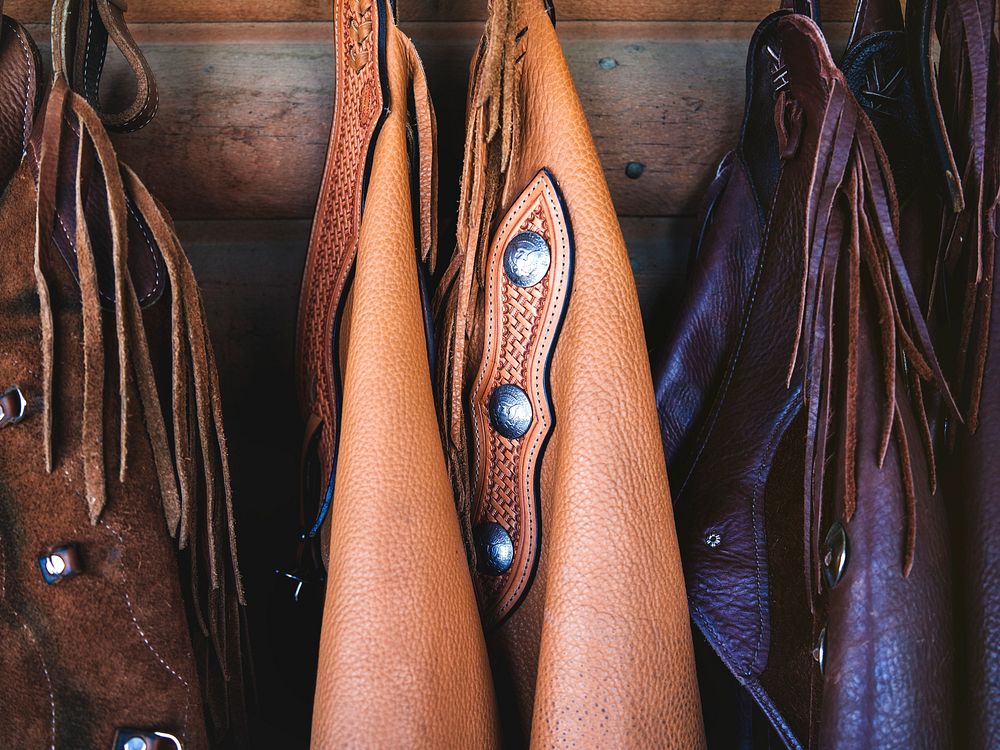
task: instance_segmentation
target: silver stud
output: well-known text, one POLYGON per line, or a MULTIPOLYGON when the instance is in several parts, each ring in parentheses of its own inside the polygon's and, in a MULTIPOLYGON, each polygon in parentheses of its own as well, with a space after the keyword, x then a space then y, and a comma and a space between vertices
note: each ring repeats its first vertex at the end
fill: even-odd
POLYGON ((711 548, 716 548, 722 543, 722 539, 721 534, 715 532, 707 535, 705 539, 705 544, 711 548))
POLYGON ((550 264, 550 250, 548 244, 540 234, 532 231, 527 231, 516 234, 506 247, 503 260, 505 273, 512 283, 523 288, 531 287, 540 281, 547 274, 550 264))
POLYGON ((38 558, 39 565, 44 581, 50 585, 81 572, 82 566, 78 552, 73 545, 64 545, 53 549, 38 558))
POLYGON ((825 626, 820 632, 816 646, 812 652, 812 656, 817 663, 821 674, 825 672, 827 629, 825 626))
POLYGON ((499 524, 491 522, 484 522, 475 527, 474 534, 478 555, 478 562, 480 569, 484 572, 494 576, 502 575, 509 570, 513 560, 514 553, 513 542, 508 532, 499 524))
POLYGON ((490 396, 488 406, 490 421, 494 429, 508 439, 516 439, 521 437, 528 431, 532 421, 532 408, 527 394, 520 388, 512 384, 502 384, 495 389, 490 396))
POLYGON ((830 528, 825 538, 822 562, 824 579, 828 588, 834 587, 842 578, 845 572, 848 560, 849 548, 847 533, 845 528, 841 522, 837 521, 830 528))

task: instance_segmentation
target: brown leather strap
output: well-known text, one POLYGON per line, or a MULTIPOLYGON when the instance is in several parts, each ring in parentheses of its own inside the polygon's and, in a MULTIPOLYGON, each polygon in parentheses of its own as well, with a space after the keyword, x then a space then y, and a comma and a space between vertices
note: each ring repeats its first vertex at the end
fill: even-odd
POLYGON ((120 132, 128 132, 140 129, 152 120, 158 105, 158 97, 153 72, 126 25, 124 14, 127 8, 127 0, 55 0, 52 13, 52 53, 55 76, 65 76, 74 91, 85 97, 98 114, 107 128, 120 132), (117 46, 133 72, 136 82, 134 99, 123 110, 111 111, 103 108, 100 102, 100 85, 109 39, 117 46))

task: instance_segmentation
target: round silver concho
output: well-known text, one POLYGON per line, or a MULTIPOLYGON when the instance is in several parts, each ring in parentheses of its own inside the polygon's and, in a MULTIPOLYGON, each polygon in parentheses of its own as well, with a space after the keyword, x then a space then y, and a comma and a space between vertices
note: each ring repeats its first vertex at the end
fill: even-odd
POLYGON ((511 566, 514 553, 513 542, 508 532, 499 524, 492 522, 485 522, 475 526, 474 535, 478 556, 478 565, 482 572, 495 576, 501 575, 507 572, 511 566))
POLYGON ((494 429, 508 439, 518 439, 526 433, 532 422, 532 408, 527 394, 520 388, 512 384, 502 384, 495 389, 490 396, 488 406, 490 421, 494 429))
POLYGON ((514 236, 506 247, 503 260, 505 273, 512 283, 523 288, 531 287, 541 281, 550 268, 551 256, 549 246, 543 237, 534 231, 525 231, 514 236))

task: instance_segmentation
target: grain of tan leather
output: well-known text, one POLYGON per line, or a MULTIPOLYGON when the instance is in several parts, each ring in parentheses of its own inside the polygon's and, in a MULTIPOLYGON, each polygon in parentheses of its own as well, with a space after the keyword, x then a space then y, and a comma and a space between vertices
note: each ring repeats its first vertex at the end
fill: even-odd
MULTIPOLYGON (((589 130, 552 23, 541 2, 513 3, 511 23, 503 23, 504 2, 493 2, 487 40, 473 69, 488 77, 490 45, 506 45, 514 63, 504 82, 515 81, 513 122, 503 119, 498 132, 512 132, 511 161, 491 212, 486 194, 483 223, 493 226, 542 168, 549 169, 563 194, 575 244, 573 280, 566 316, 555 346, 549 379, 556 426, 543 456, 540 477, 541 552, 536 576, 519 608, 488 637, 506 743, 537 746, 698 748, 704 744, 686 600, 635 288, 622 236, 589 130)), ((440 344, 445 395, 463 392, 481 357, 484 290, 471 280, 471 330, 464 338, 465 321, 459 317, 440 344), (449 373, 459 373, 464 387, 457 388, 449 373)), ((459 239, 459 249, 445 280, 455 284, 438 302, 446 317, 456 317, 464 264, 480 264, 486 242, 459 239)), ((453 402, 445 411, 450 461, 462 463, 461 411, 453 402)), ((466 185, 463 195, 474 206, 484 198, 466 185)), ((489 150, 472 135, 466 149, 489 150)))
MULTIPOLYGON (((432 395, 424 320, 418 283, 407 149, 407 93, 420 65, 408 39, 390 23, 386 49, 390 112, 377 138, 357 252, 355 273, 341 325, 340 349, 343 368, 343 393, 339 456, 330 525, 328 579, 313 727, 313 747, 493 747, 498 731, 486 651, 443 456, 432 395)), ((424 185, 434 184, 424 173, 424 185)))

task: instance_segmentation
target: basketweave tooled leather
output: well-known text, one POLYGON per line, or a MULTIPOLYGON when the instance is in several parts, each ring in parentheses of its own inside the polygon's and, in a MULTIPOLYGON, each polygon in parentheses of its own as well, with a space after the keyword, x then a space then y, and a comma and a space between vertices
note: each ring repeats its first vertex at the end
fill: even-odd
MULTIPOLYGON (((501 318, 488 305, 511 289, 492 265, 510 233, 505 223, 524 196, 550 181, 562 197, 562 214, 572 242, 572 278, 551 277, 547 283, 569 285, 563 324, 553 337, 547 387, 551 430, 534 479, 529 464, 519 461, 517 483, 523 496, 506 508, 523 513, 532 509, 524 488, 534 480, 539 545, 534 577, 504 620, 498 620, 492 589, 478 585, 505 745, 701 747, 703 740, 689 626, 637 300, 626 249, 587 124, 546 4, 528 1, 490 3, 485 36, 472 66, 458 245, 434 302, 438 331, 438 385, 448 465, 470 547, 474 576, 481 581, 485 562, 503 561, 482 541, 478 501, 514 462, 493 463, 494 471, 479 480, 473 419, 485 430, 498 429, 483 416, 485 389, 475 390, 480 369, 494 365, 489 333, 500 323, 503 336, 531 335, 529 319, 501 318)), ((537 348, 525 347, 519 366, 537 371, 537 348)), ((525 517, 506 520, 518 535, 525 517)))
MULTIPOLYGON (((366 64, 384 70, 386 117, 372 143, 367 193, 357 226, 357 246, 336 342, 326 350, 342 369, 342 406, 335 482, 328 520, 329 556, 312 730, 313 747, 496 747, 500 736, 487 654, 441 446, 433 393, 419 271, 433 263, 434 129, 434 116, 421 64, 409 39, 389 20, 383 30, 384 42, 366 64)), ((358 99, 345 99, 342 123, 355 122, 358 99)), ((336 5, 340 30, 353 11, 346 1, 336 5)), ((391 20, 387 0, 377 0, 370 12, 391 20)), ((320 202, 317 212, 355 210, 345 202, 332 207, 320 202)), ((340 67, 340 75, 353 75, 353 69, 340 67)), ((341 179, 331 167, 326 179, 341 179)), ((346 136, 336 125, 333 139, 346 136)), ((331 224, 347 220, 330 216, 331 224)))
POLYGON ((472 507, 473 528, 486 523, 500 524, 512 539, 513 557, 509 569, 502 575, 481 572, 475 577, 486 627, 493 627, 516 607, 534 575, 541 535, 537 487, 539 468, 554 422, 549 392, 548 373, 551 355, 567 305, 572 278, 572 234, 558 188, 544 169, 529 185, 501 222, 487 260, 487 289, 484 320, 486 327, 482 364, 471 394, 477 481, 477 494, 472 507), (550 254, 545 275, 535 283, 523 287, 505 274, 506 251, 520 234, 530 232, 544 239, 550 254), (526 433, 512 440, 491 425, 490 398, 497 388, 515 386, 528 395, 532 418, 526 433))
POLYGON ((338 0, 334 9, 334 33, 337 82, 330 141, 300 294, 296 358, 299 402, 303 420, 319 433, 318 451, 323 494, 319 515, 309 534, 317 534, 330 501, 338 443, 341 391, 341 376, 338 358, 331 355, 331 343, 338 339, 337 327, 357 248, 362 213, 375 139, 387 113, 387 86, 383 55, 388 19, 383 4, 372 0, 338 0))
MULTIPOLYGON (((242 679, 238 602, 242 595, 235 555, 227 458, 222 436, 217 377, 194 277, 162 208, 127 167, 118 162, 98 114, 58 74, 45 89, 43 106, 35 115, 13 179, 0 200, 0 252, 4 253, 0 300, 4 308, 0 450, 0 625, 3 634, 0 747, 112 747, 140 731, 175 736, 185 748, 204 748, 227 735, 240 742, 242 679), (125 266, 124 249, 136 242, 132 228, 142 228, 148 264, 167 280, 151 283, 144 266, 125 266), (158 285, 171 299, 141 311, 140 300, 158 285), (173 398, 160 400, 155 381, 159 376, 173 398), (111 279, 102 290, 104 263, 111 279), (195 440, 202 459, 191 455, 195 440)), ((67 6, 57 2, 54 15, 57 36, 69 17, 67 6)), ((24 89, 3 86, 0 98, 24 102, 24 89)))
POLYGON ((697 328, 676 333, 669 343, 658 385, 660 415, 669 416, 676 398, 683 419, 663 422, 664 431, 681 426, 680 434, 666 437, 692 616, 712 648, 753 696, 788 747, 947 746, 951 730, 951 626, 948 601, 949 555, 941 495, 932 492, 919 400, 912 404, 899 369, 884 370, 891 340, 879 326, 877 288, 889 282, 906 310, 902 317, 925 362, 925 376, 942 383, 895 236, 896 199, 887 163, 871 126, 834 66, 819 28, 803 15, 779 11, 759 25, 748 54, 748 98, 739 147, 726 165, 728 181, 715 188, 699 251, 699 266, 686 299, 702 299, 709 290, 716 299, 735 300, 739 309, 692 307, 700 313, 682 319, 697 328), (846 278, 873 260, 864 235, 851 235, 850 194, 863 186, 863 203, 881 217, 860 223, 881 235, 893 279, 882 283, 870 271, 857 286, 846 278), (836 521, 845 528, 849 551, 842 577, 830 584, 819 572, 834 559, 822 547, 836 521), (694 345, 715 318, 729 334, 703 361, 694 345), (844 362, 858 373, 833 387, 828 362, 844 362), (885 443, 886 383, 895 384, 890 439, 885 443), (920 686, 904 694, 886 687, 898 682, 920 686), (750 231, 733 220, 755 215, 750 231), (698 394, 694 409, 684 402, 688 391, 698 394), (822 634, 824 671, 817 663, 822 634), (819 218, 832 206, 828 225, 819 218))

